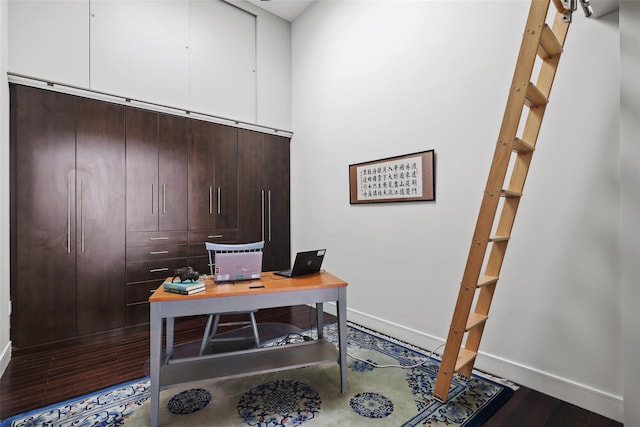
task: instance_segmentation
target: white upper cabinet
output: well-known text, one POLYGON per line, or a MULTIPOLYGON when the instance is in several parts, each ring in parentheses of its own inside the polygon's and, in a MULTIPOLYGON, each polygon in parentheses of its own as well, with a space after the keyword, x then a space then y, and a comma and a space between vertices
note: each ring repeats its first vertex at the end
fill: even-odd
POLYGON ((189 91, 191 108, 196 111, 208 111, 214 114, 254 123, 256 122, 256 16, 220 0, 216 1, 192 1, 191 6, 189 55, 190 74, 191 78, 189 91))
POLYGON ((91 2, 91 84, 93 89, 153 102, 244 121, 256 122, 256 17, 221 0, 171 1, 162 0, 108 1, 91 2))
POLYGON ((81 87, 89 87, 89 1, 26 1, 10 0, 8 6, 9 51, 8 60, 8 68, 10 72, 81 87))
POLYGON ((182 0, 172 1, 103 0, 91 2, 91 88, 95 90, 161 104, 184 108, 188 107, 188 94, 189 70, 188 64, 189 2, 182 0))
POLYGON ((291 129, 291 99, 290 24, 242 0, 233 5, 221 0, 9 0, 9 71, 15 73, 132 99, 285 130, 291 129))

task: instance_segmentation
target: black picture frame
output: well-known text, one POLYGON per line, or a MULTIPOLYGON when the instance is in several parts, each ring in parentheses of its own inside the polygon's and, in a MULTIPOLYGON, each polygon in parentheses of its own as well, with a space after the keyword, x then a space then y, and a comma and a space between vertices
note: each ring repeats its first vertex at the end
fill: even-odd
POLYGON ((434 149, 349 165, 350 204, 362 204, 419 201, 435 201, 435 154, 434 149))

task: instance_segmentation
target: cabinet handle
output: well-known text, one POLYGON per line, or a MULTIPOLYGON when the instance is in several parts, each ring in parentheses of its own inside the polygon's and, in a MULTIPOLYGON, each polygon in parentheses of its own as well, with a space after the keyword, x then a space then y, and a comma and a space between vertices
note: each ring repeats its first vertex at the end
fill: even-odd
POLYGON ((162 214, 165 214, 166 212, 166 186, 163 182, 162 187, 162 214))
POLYGON ((209 214, 212 215, 213 213, 213 201, 212 192, 213 190, 211 185, 209 188, 209 214))
POLYGON ((217 214, 220 215, 221 213, 221 205, 220 207, 221 199, 221 188, 219 187, 217 187, 217 214))
POLYGON ((67 253, 70 254, 71 252, 71 178, 68 178, 67 199, 67 253))
POLYGON ((169 237, 151 237, 148 239, 153 241, 156 240, 169 240, 169 237))
POLYGON ((166 251, 152 251, 148 253, 151 255, 167 254, 170 252, 165 250, 166 251))
POLYGON ((152 182, 151 187, 151 211, 152 215, 155 214, 155 209, 154 202, 155 198, 154 189, 154 185, 152 182))
POLYGON ((271 192, 269 189, 268 194, 268 241, 271 242, 271 192))
POLYGON ((80 187, 80 209, 81 231, 81 252, 84 253, 85 251, 85 230, 84 213, 83 209, 84 187, 84 182, 85 181, 81 180, 80 187))
POLYGON ((206 237, 208 238, 223 238, 223 235, 219 234, 217 235, 210 235, 206 237))
POLYGON ((150 269, 149 272, 152 273, 168 271, 168 269, 169 268, 166 267, 162 268, 150 269))
POLYGON ((264 190, 261 190, 261 219, 262 239, 260 240, 264 240, 265 232, 265 194, 264 190))

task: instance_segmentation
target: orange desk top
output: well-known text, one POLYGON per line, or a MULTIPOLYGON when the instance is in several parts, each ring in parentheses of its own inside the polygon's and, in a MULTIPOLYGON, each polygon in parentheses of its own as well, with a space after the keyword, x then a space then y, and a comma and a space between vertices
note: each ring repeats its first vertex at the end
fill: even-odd
MULTIPOLYGON (((148 300, 152 303, 157 302, 203 298, 222 297, 272 293, 277 292, 287 292, 299 290, 309 290, 323 288, 346 287, 348 283, 327 272, 323 272, 295 278, 289 278, 278 276, 271 272, 263 272, 260 280, 255 280, 221 284, 217 284, 210 278, 205 281, 206 290, 204 291, 189 295, 184 295, 176 293, 165 292, 162 283, 148 300)), ((170 276, 167 280, 171 280, 170 276)))

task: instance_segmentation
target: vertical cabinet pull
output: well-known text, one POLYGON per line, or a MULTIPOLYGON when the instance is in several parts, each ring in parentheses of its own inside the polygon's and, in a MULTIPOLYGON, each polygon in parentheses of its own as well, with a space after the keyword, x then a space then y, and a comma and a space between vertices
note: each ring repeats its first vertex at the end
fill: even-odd
POLYGON ((221 213, 221 188, 219 187, 217 187, 217 214, 220 215, 221 213))
POLYGON ((162 186, 162 214, 166 214, 166 184, 163 183, 162 186))
POLYGON ((155 204, 154 184, 152 182, 151 187, 151 213, 152 215, 155 214, 155 208, 154 204, 155 204))
POLYGON ((71 252, 71 178, 68 178, 67 193, 67 253, 70 254, 71 252))
POLYGON ((271 242, 271 192, 269 189, 268 194, 268 241, 271 242))
POLYGON ((264 190, 261 190, 261 224, 262 236, 262 240, 264 240, 265 234, 265 194, 264 190))
POLYGON ((84 208, 83 204, 84 200, 84 182, 83 179, 80 183, 80 205, 81 239, 81 252, 84 253, 85 251, 85 230, 84 211, 83 207, 84 208))
POLYGON ((213 200, 212 201, 213 197, 212 192, 213 190, 211 185, 209 188, 209 214, 212 215, 213 213, 213 208, 212 204, 213 200))

